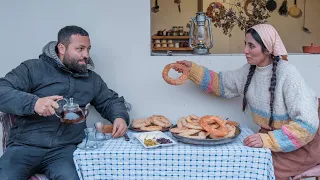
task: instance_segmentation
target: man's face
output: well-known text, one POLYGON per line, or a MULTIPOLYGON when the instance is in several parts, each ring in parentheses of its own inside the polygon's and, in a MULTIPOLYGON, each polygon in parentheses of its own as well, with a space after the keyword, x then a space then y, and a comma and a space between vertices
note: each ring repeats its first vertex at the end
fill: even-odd
POLYGON ((66 48, 66 50, 63 59, 63 64, 73 72, 83 73, 87 71, 87 67, 89 56, 90 48, 91 50, 90 40, 88 36, 74 35, 72 35, 70 41, 69 45, 66 48))

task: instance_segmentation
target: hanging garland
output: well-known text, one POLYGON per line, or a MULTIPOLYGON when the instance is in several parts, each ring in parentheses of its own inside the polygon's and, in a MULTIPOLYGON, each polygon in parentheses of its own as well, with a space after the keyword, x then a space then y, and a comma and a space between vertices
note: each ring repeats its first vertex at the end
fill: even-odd
POLYGON ((223 2, 211 2, 207 9, 206 15, 211 18, 214 26, 223 29, 223 33, 231 37, 231 33, 234 26, 238 26, 241 30, 245 30, 250 27, 257 24, 266 23, 270 16, 266 7, 266 2, 259 0, 246 0, 243 7, 240 2, 233 3, 233 4, 224 2, 227 0, 223 0, 223 2), (232 5, 229 9, 226 9, 223 3, 232 5), (252 8, 253 6, 252 10, 249 10, 248 7, 251 3, 252 8))

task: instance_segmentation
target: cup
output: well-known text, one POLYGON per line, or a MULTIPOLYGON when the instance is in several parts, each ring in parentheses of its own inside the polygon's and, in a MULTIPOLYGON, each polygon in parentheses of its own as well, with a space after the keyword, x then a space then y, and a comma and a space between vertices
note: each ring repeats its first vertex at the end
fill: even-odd
POLYGON ((110 133, 104 133, 104 138, 105 136, 104 140, 108 140, 112 138, 112 134, 110 133))
POLYGON ((97 148, 97 142, 95 140, 95 129, 93 128, 87 128, 83 131, 85 131, 85 141, 84 148, 87 149, 93 149, 97 148))
POLYGON ((85 131, 88 137, 88 140, 91 141, 102 141, 106 139, 104 133, 102 133, 96 130, 96 128, 86 128, 85 131))
POLYGON ((84 130, 87 137, 89 141, 96 141, 97 137, 96 139, 96 132, 97 132, 95 128, 87 128, 84 130))
POLYGON ((98 141, 107 140, 112 138, 112 133, 103 133, 104 125, 106 125, 102 122, 98 122, 94 124, 95 128, 95 139, 98 141))

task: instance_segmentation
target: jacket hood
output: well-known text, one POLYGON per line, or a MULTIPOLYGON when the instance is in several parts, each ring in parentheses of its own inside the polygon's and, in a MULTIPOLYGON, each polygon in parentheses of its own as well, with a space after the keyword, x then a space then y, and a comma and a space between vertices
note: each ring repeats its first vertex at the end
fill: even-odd
MULTIPOLYGON (((43 47, 43 49, 42 50, 45 55, 51 58, 56 62, 59 67, 61 67, 61 66, 66 68, 65 66, 59 58, 57 54, 57 41, 52 41, 48 43, 43 47)), ((87 67, 87 69, 92 71, 93 69, 94 71, 94 64, 91 58, 89 56, 87 67)))

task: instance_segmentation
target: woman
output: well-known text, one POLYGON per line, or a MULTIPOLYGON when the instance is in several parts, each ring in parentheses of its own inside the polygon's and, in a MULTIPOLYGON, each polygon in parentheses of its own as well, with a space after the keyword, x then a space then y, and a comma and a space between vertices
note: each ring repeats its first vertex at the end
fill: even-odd
MULTIPOLYGON (((258 24, 246 31, 244 52, 248 63, 238 70, 225 72, 216 73, 204 67, 188 61, 178 61, 178 63, 183 64, 190 69, 190 74, 189 79, 201 87, 200 88, 210 94, 222 97, 230 98, 238 96, 243 96, 243 112, 248 107, 251 109, 254 122, 261 127, 259 133, 251 135, 245 138, 244 143, 246 146, 258 148, 269 148, 272 152, 276 179, 288 179, 309 169, 320 163, 320 134, 318 128, 319 124, 318 111, 318 100, 314 93, 308 88, 303 79, 295 67, 282 59, 286 59, 287 52, 277 31, 270 24, 258 24)), ((183 69, 176 68, 175 70, 181 72, 183 69)))

